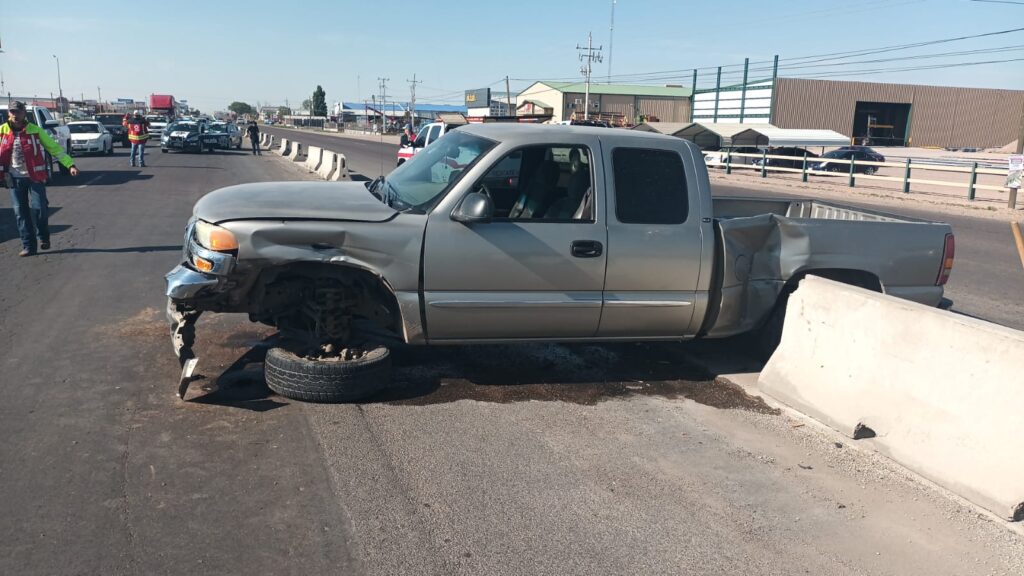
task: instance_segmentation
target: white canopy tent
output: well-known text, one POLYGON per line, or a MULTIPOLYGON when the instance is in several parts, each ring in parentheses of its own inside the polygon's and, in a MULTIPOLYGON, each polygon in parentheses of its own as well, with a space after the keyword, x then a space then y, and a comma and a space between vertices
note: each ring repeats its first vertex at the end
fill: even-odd
POLYGON ((850 138, 832 130, 810 129, 784 129, 768 124, 710 123, 711 122, 689 123, 650 122, 638 125, 632 129, 670 135, 692 141, 703 149, 751 147, 761 148, 794 147, 838 147, 850 144, 850 138))

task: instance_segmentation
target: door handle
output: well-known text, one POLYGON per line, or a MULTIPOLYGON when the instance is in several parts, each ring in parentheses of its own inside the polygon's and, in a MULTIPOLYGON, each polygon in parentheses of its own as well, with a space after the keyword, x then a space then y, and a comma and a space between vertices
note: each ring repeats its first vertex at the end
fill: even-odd
POLYGON ((592 258, 601 256, 603 253, 603 246, 599 241, 587 240, 576 240, 571 243, 571 252, 572 256, 582 258, 592 258))

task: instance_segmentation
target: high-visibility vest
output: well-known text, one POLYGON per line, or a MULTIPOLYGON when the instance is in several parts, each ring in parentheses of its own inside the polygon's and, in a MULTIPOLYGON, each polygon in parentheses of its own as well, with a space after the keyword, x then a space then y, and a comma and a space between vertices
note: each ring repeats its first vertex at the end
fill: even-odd
POLYGON ((133 143, 143 143, 147 141, 150 136, 148 128, 149 126, 148 122, 144 120, 132 120, 128 122, 128 133, 129 141, 133 143))

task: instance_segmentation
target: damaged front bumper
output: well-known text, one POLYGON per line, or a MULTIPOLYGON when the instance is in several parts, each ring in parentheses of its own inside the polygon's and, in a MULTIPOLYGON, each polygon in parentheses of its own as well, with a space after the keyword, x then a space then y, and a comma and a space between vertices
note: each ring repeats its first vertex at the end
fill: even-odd
POLYGON ((174 351, 179 360, 181 371, 178 384, 178 396, 183 399, 186 393, 198 360, 193 350, 195 339, 195 324, 202 312, 197 305, 197 300, 212 296, 225 290, 227 286, 226 274, 234 268, 234 257, 228 254, 214 252, 204 248, 191 239, 191 224, 186 232, 185 249, 183 253, 183 262, 165 275, 167 303, 166 314, 170 327, 170 333, 174 351), (212 272, 201 272, 190 267, 197 259, 205 262, 210 268, 212 272))

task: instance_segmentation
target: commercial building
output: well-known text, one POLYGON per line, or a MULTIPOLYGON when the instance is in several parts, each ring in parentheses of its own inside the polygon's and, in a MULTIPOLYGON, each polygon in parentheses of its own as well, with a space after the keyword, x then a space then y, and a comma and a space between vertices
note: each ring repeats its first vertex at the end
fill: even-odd
POLYGON ((692 121, 706 123, 771 124, 780 128, 832 130, 851 138, 855 142, 883 146, 932 146, 946 148, 988 148, 1005 146, 1018 137, 1024 112, 1024 90, 987 89, 790 78, 777 78, 695 91, 692 121))
MULTIPOLYGON (((689 120, 691 89, 675 86, 641 86, 591 83, 590 89, 588 117, 606 120, 616 125, 631 125, 644 121, 684 122, 689 120)), ((519 93, 517 112, 533 114, 550 113, 554 122, 583 118, 587 100, 585 83, 538 81, 519 93)))

